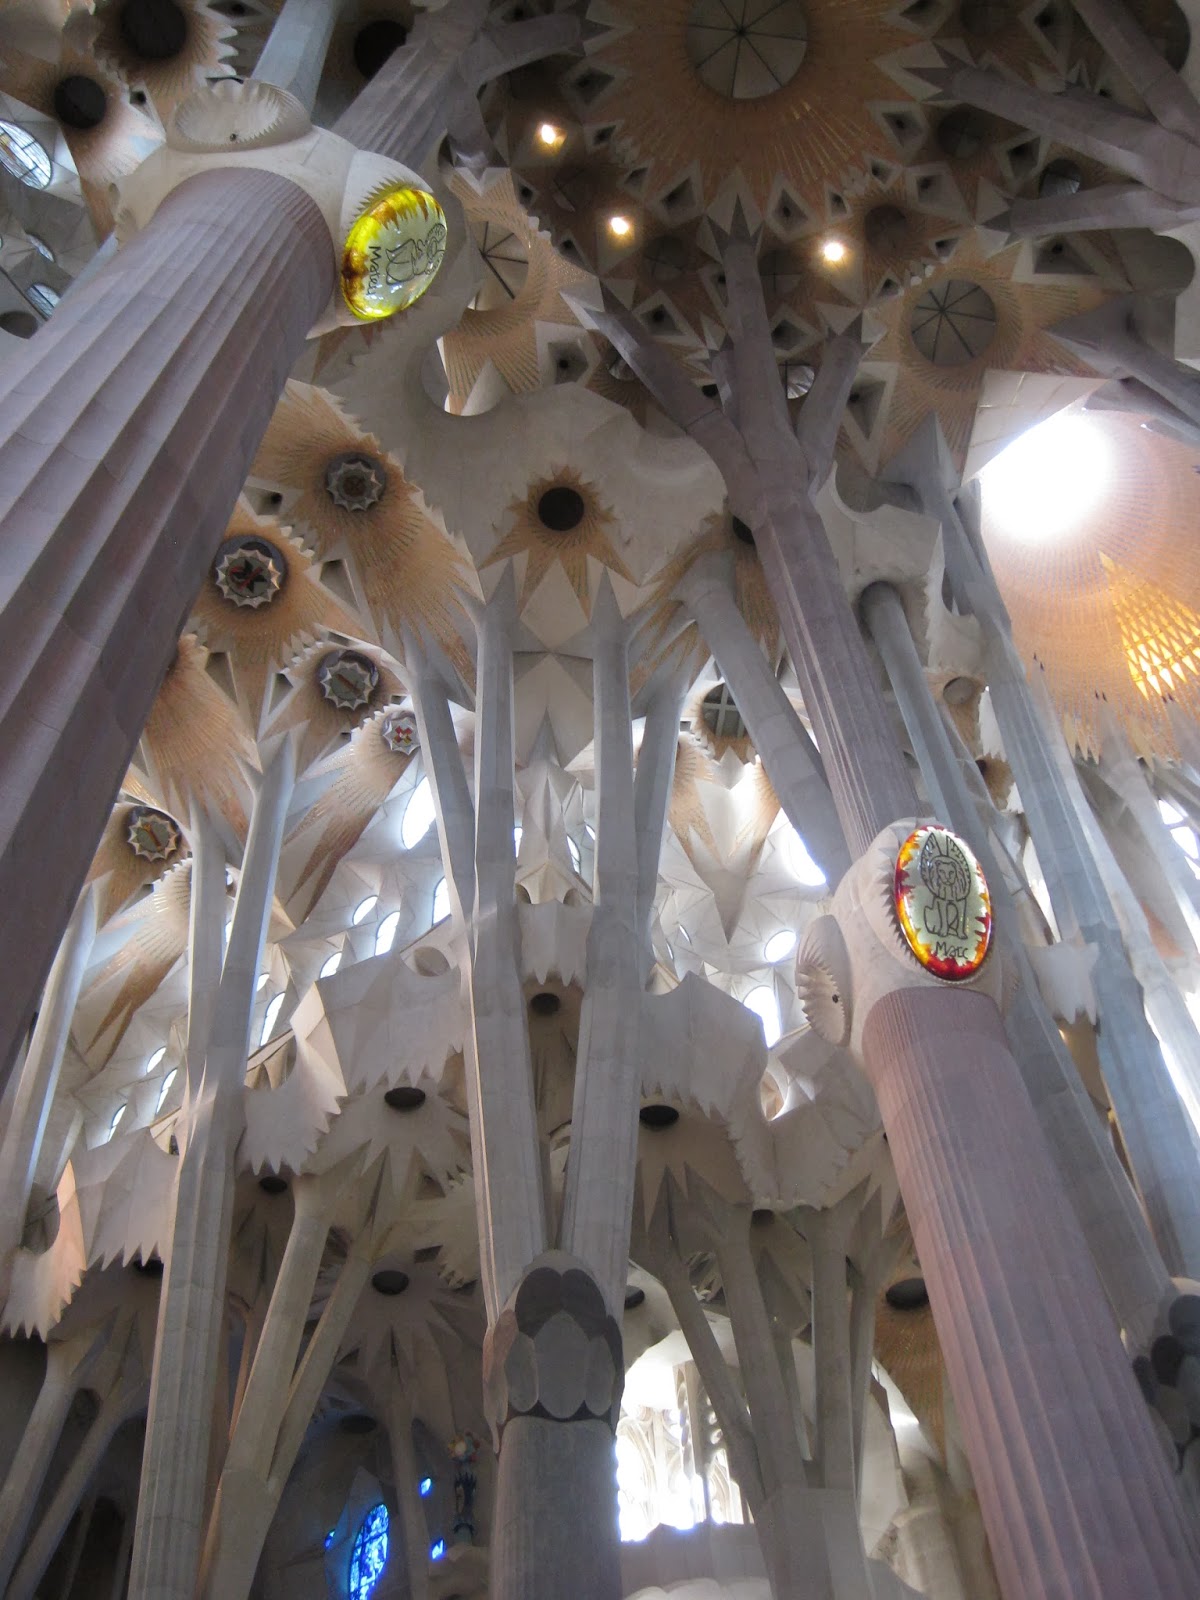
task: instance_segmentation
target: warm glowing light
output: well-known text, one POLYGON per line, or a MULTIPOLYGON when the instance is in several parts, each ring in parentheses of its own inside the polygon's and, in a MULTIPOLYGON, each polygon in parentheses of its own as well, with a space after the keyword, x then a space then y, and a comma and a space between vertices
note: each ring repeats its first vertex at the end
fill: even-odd
POLYGON ((362 320, 378 320, 409 308, 424 293, 443 264, 447 241, 446 217, 436 199, 428 192, 401 185, 391 188, 374 200, 350 228, 343 250, 341 277, 343 295, 352 315, 362 320))
POLYGON ((609 230, 615 237, 623 239, 629 236, 632 232, 633 224, 627 216, 615 214, 609 218, 608 223, 609 230))
POLYGON ((1059 414, 1027 430, 988 464, 979 475, 987 524, 1005 537, 1033 544, 1063 538, 1085 525, 1108 491, 1112 480, 1112 462, 1107 439, 1092 419, 1077 412, 1059 414))
POLYGON ((848 249, 844 242, 836 238, 829 238, 822 243, 821 250, 822 259, 828 264, 833 265, 841 263, 848 256, 848 249))
POLYGON ((958 981, 973 976, 980 968, 990 948, 992 924, 990 896, 982 870, 967 844, 937 824, 919 826, 902 844, 895 865, 893 900, 899 926, 909 948, 921 966, 943 980, 958 981))
POLYGON ((563 141, 565 136, 560 129, 550 122, 544 122, 539 125, 537 136, 540 143, 548 149, 556 149, 563 141))

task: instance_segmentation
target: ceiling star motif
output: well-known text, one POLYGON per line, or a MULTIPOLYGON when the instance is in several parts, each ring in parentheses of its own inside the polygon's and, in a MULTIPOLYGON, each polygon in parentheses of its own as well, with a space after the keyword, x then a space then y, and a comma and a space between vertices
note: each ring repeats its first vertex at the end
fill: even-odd
MULTIPOLYGON (((468 582, 466 567, 455 546, 426 510, 418 492, 374 437, 358 428, 324 390, 289 381, 253 466, 254 477, 282 488, 287 512, 302 527, 320 560, 343 562, 353 588, 353 599, 369 613, 378 629, 389 631, 389 647, 398 652, 403 629, 432 635, 468 683, 473 680, 473 657, 465 642, 472 632, 456 591, 468 582), (355 508, 339 505, 327 490, 329 464, 364 455, 379 463, 386 474, 387 490, 369 504, 360 496, 355 508)), ((335 623, 346 633, 360 630, 335 623)))
POLYGON ((614 516, 601 502, 598 491, 573 468, 563 466, 550 475, 531 484, 525 496, 513 501, 507 511, 513 521, 482 565, 487 567, 511 558, 525 557, 525 569, 517 604, 523 610, 555 563, 560 567, 586 616, 590 615, 591 597, 588 563, 592 559, 629 583, 635 581, 612 541, 618 530, 614 516), (560 518, 547 508, 557 503, 558 495, 567 511, 560 518))

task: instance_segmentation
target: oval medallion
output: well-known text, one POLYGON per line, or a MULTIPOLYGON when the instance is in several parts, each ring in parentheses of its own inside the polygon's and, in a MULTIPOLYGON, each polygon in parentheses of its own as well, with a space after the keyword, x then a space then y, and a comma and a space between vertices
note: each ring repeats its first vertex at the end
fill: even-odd
POLYGON ((966 979, 978 972, 989 950, 992 931, 992 910, 986 879, 970 847, 949 830, 936 824, 920 826, 903 842, 896 860, 893 897, 898 921, 906 942, 918 962, 935 976, 950 981, 966 979))
POLYGON ((446 217, 432 193, 403 185, 388 191, 368 207, 350 229, 343 251, 341 278, 344 299, 354 315, 363 320, 380 320, 410 307, 423 294, 436 275, 444 258, 447 235, 446 217))

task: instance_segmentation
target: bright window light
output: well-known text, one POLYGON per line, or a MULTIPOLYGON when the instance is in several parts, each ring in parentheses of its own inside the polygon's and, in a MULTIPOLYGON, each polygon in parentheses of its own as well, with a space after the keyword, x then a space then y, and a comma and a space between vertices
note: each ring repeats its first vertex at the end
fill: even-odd
POLYGON ((342 961, 342 951, 338 950, 328 957, 322 965, 318 974, 319 978, 328 978, 338 971, 342 961))
POLYGON ((155 1109, 155 1116, 160 1113, 177 1075, 177 1069, 173 1068, 164 1076, 156 1102, 155 1109))
POLYGON ((519 855, 523 834, 523 830, 522 826, 518 825, 514 827, 513 833, 514 855, 519 855))
POLYGON ((419 1495, 422 1497, 427 1497, 432 1494, 433 1486, 433 1479, 430 1477, 423 1477, 419 1483, 419 1495))
POLYGON ((0 165, 29 187, 40 189, 48 187, 52 176, 52 165, 49 155, 37 140, 23 128, 9 121, 0 121, 0 165))
POLYGON ((432 909, 432 924, 436 925, 447 918, 450 914, 450 904, 447 880, 443 877, 438 882, 434 889, 432 909))
POLYGON ((796 947, 797 935, 793 929, 783 929, 770 937, 765 943, 763 952, 765 960, 771 964, 779 962, 789 956, 796 947))
POLYGON ((427 777, 422 777, 414 789, 404 813, 401 824, 401 837, 404 848, 410 850, 420 843, 427 833, 434 820, 435 812, 432 790, 427 777))
POLYGON ((1105 436, 1093 420, 1080 413, 1061 413, 1029 429, 997 455, 980 473, 984 511, 989 526, 1013 541, 1036 545, 1067 536, 1086 523, 1110 488, 1112 476, 1111 452, 1105 436))
POLYGON ((285 998, 285 992, 280 992, 268 1003, 264 1016, 260 1039, 260 1044, 265 1045, 271 1038, 278 1020, 285 998))
POLYGON ((1162 821, 1170 827, 1181 824, 1185 821, 1184 813, 1168 800, 1159 798, 1158 807, 1162 821))
POLYGON ((435 1562, 440 1560, 444 1557, 446 1548, 444 1539, 439 1539, 431 1546, 430 1553, 430 1560, 435 1562))
POLYGON ((374 954, 379 955, 386 953, 391 950, 399 925, 401 912, 397 910, 390 913, 380 923, 376 936, 374 954))
POLYGON ((568 835, 567 842, 572 864, 576 872, 581 872, 581 856, 579 847, 571 836, 568 835))
POLYGON ((124 1117, 128 1108, 128 1102, 119 1105, 111 1119, 109 1126, 109 1138, 114 1134, 124 1117))
POLYGON ((596 840, 596 832, 590 823, 584 822, 584 828, 590 840, 594 843, 596 840))
POLYGON ((613 236, 620 239, 624 239, 630 236, 633 230, 633 225, 629 218, 620 214, 612 214, 608 220, 608 227, 613 236))
POLYGON ((826 877, 819 865, 815 862, 803 840, 793 828, 787 828, 783 834, 782 845, 784 860, 788 869, 801 885, 809 887, 820 887, 826 884, 826 877))
POLYGON ((154 1071, 162 1062, 166 1053, 166 1045, 159 1047, 151 1054, 147 1060, 144 1071, 148 1075, 154 1071))
POLYGON ((255 986, 256 992, 261 992, 269 980, 270 976, 270 972, 264 971, 258 975, 255 986))
POLYGON ((767 985, 761 985, 751 990, 743 1001, 744 1005, 759 1016, 762 1022, 765 1041, 769 1049, 777 1042, 781 1033, 781 1026, 778 1005, 773 988, 767 985))
POLYGON ((357 927, 368 918, 378 903, 379 895, 369 895, 357 904, 352 915, 352 924, 357 927))

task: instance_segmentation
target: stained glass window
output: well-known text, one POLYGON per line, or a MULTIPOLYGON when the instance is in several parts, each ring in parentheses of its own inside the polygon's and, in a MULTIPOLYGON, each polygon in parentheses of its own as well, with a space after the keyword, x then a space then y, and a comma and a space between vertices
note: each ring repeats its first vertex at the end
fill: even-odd
POLYGON ((368 1600, 374 1592, 386 1566, 389 1544, 389 1517, 386 1505, 379 1503, 369 1510, 361 1523, 353 1544, 349 1575, 349 1600, 368 1600))
POLYGON ((30 187, 42 189, 50 184, 52 173, 52 164, 47 153, 40 143, 24 129, 11 122, 0 120, 0 165, 30 187))

